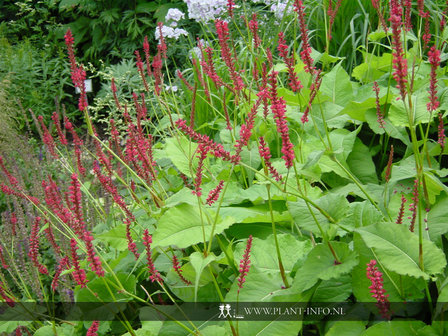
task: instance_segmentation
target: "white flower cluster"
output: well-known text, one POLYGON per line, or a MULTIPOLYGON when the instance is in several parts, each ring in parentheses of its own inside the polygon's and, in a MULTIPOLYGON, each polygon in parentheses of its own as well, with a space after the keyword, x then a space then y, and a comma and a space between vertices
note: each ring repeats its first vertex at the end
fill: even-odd
POLYGON ((185 14, 178 9, 176 8, 170 8, 168 11, 166 16, 165 17, 165 22, 166 22, 172 27, 177 27, 177 25, 178 21, 185 18, 185 14))
POLYGON ((194 19, 198 22, 201 22, 205 23, 210 21, 214 21, 220 14, 226 10, 227 6, 227 0, 183 0, 187 4, 188 10, 188 15, 190 19, 194 19))
POLYGON ((293 5, 291 1, 290 1, 288 5, 288 1, 284 2, 280 1, 278 1, 272 4, 270 9, 274 14, 274 15, 278 20, 282 20, 282 18, 286 15, 291 15, 293 12, 293 5))
MULTIPOLYGON (((163 37, 165 38, 178 40, 181 35, 187 36, 188 34, 189 33, 185 30, 180 28, 175 28, 168 26, 163 25, 161 29, 163 37)), ((156 40, 160 40, 160 32, 159 28, 155 28, 155 36, 156 40)))

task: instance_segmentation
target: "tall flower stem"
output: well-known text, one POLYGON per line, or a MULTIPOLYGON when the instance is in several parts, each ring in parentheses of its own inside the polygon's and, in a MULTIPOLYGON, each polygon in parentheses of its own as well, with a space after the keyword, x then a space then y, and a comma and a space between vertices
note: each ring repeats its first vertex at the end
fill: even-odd
MULTIPOLYGON (((223 199, 224 201, 224 196, 226 192, 229 185, 229 181, 227 181, 224 186, 223 190, 222 190, 215 216, 210 234, 209 242, 208 247, 205 253, 203 254, 208 255, 210 252, 215 230, 219 217, 219 212, 222 205, 223 199)), ((235 167, 234 163, 231 167, 230 171, 229 176, 231 176, 235 167)))
POLYGON ((271 220, 274 239, 276 250, 278 261, 280 273, 284 284, 286 288, 289 288, 290 286, 287 279, 284 268, 281 255, 278 239, 276 230, 276 226, 274 218, 272 204, 270 190, 271 185, 267 184, 266 186, 268 195, 268 201, 271 220))

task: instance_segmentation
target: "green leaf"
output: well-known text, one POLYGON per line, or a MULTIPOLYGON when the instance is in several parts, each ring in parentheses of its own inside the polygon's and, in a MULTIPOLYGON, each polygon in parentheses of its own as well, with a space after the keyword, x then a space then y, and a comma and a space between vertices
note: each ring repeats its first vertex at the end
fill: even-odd
POLYGON ((429 234, 432 241, 434 241, 444 234, 448 232, 448 211, 447 213, 448 205, 448 196, 444 195, 431 209, 428 214, 428 222, 429 234))
MULTIPOLYGON (((171 208, 162 215, 157 224, 157 229, 153 235, 153 247, 160 246, 167 246, 174 245, 180 248, 185 248, 198 243, 203 242, 203 232, 205 232, 205 237, 207 241, 210 237, 212 226, 208 224, 207 217, 202 213, 203 218, 201 221, 201 214, 197 206, 193 206, 189 204, 180 204, 175 207, 171 208)), ((214 233, 217 235, 236 222, 233 217, 227 217, 223 218, 220 216, 217 221, 214 233)), ((214 220, 215 214, 213 211, 209 211, 210 220, 214 220)))
POLYGON ((419 335, 418 330, 426 326, 424 322, 420 321, 407 320, 403 321, 397 321, 393 321, 381 322, 376 324, 372 326, 366 330, 360 335, 365 336, 373 336, 396 335, 404 335, 408 336, 415 335, 419 335))
POLYGON ((392 55, 389 53, 384 53, 379 57, 369 53, 363 52, 365 62, 357 66, 353 69, 352 76, 361 82, 366 83, 371 83, 381 77, 386 73, 390 71, 390 69, 392 62, 392 55))
POLYGON ((328 73, 323 76, 322 81, 320 88, 320 91, 324 94, 329 97, 332 102, 342 106, 344 106, 353 99, 353 89, 351 81, 350 83, 350 78, 346 71, 342 67, 340 62, 328 73))
POLYGON ((378 178, 377 178, 375 165, 373 161, 368 147, 364 145, 360 139, 356 138, 352 151, 349 155, 347 159, 347 163, 351 171, 361 182, 365 184, 370 183, 378 183, 378 178))
MULTIPOLYGON (((428 94, 427 94, 426 90, 422 90, 417 92, 412 95, 412 114, 413 116, 412 127, 421 123, 428 123, 432 114, 428 113, 426 104, 429 102, 428 94)), ((393 99, 389 110, 388 117, 393 124, 398 127, 402 126, 409 127, 409 116, 408 118, 409 111, 405 110, 403 102, 400 98, 400 100, 393 99)))
POLYGON ((335 264, 335 259, 328 245, 326 244, 322 244, 316 245, 308 255, 304 265, 298 270, 292 286, 293 290, 301 292, 313 287, 319 280, 324 280, 337 279, 343 275, 349 273, 358 263, 358 257, 356 253, 350 249, 346 243, 332 241, 331 244, 335 252, 339 259, 340 264, 335 264))
MULTIPOLYGON (((274 237, 275 236, 271 235, 269 237, 263 240, 255 237, 253 240, 251 252, 251 265, 255 266, 260 270, 269 273, 277 273, 279 270, 278 259, 275 246, 274 237)), ((277 236, 284 268, 286 273, 290 273, 297 261, 305 257, 312 248, 310 241, 298 241, 295 237, 290 234, 278 234, 277 236)), ((235 260, 237 261, 241 260, 243 254, 246 246, 246 242, 242 242, 237 245, 235 252, 235 260)))
POLYGON ((155 151, 155 158, 169 158, 179 171, 185 175, 192 178, 194 176, 197 165, 197 158, 195 152, 198 146, 196 143, 190 142, 186 137, 180 137, 179 141, 174 138, 170 138, 166 139, 166 145, 164 151, 155 151), (190 168, 190 161, 192 161, 191 166, 191 171, 190 168))
POLYGON ((437 274, 442 272, 446 264, 445 256, 441 250, 435 246, 435 244, 427 240, 423 239, 423 265, 424 271, 419 268, 419 247, 418 236, 410 232, 407 226, 388 222, 384 222, 357 229, 367 246, 373 249, 379 260, 384 267, 399 274, 418 278, 422 277, 428 281, 431 275, 437 274))
POLYGON ((125 224, 121 224, 117 226, 108 231, 101 234, 97 235, 98 239, 109 244, 112 247, 118 250, 119 251, 124 251, 128 249, 128 246, 126 236, 126 226, 125 224))
MULTIPOLYGON (((299 199, 294 202, 287 202, 287 205, 292 217, 299 227, 312 232, 317 236, 321 236, 321 233, 317 226, 316 221, 321 225, 323 231, 327 232, 330 227, 329 221, 327 219, 322 213, 311 205, 307 206, 306 202, 302 199, 299 199)), ((327 212, 336 222, 342 219, 345 215, 349 208, 348 200, 342 195, 328 194, 322 197, 321 197, 315 201, 319 207, 327 212)))
POLYGON ((190 261, 192 265, 196 272, 196 274, 194 286, 194 302, 198 301, 197 300, 197 293, 199 284, 199 280, 203 271, 205 267, 211 263, 212 261, 216 260, 216 256, 213 254, 209 254, 205 259, 203 253, 199 252, 195 252, 190 255, 190 261))
POLYGON ((362 334, 365 330, 365 322, 359 321, 335 321, 325 334, 325 336, 358 336, 362 334))

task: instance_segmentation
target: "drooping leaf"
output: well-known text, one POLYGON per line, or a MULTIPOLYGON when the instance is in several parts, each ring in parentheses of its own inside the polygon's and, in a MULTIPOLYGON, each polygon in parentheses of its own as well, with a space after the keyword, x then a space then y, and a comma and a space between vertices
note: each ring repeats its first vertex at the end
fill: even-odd
MULTIPOLYGON (((162 215, 157 224, 157 229, 153 235, 153 247, 174 245, 180 248, 185 248, 197 243, 203 242, 203 231, 207 242, 211 234, 212 226, 208 222, 203 212, 201 221, 201 214, 198 208, 189 204, 180 204, 175 207, 171 208, 162 215)), ((215 229, 214 233, 219 234, 235 222, 234 217, 219 217, 215 229)), ((210 211, 211 220, 214 220, 215 213, 210 211)))
POLYGON ((337 279, 343 275, 349 273, 358 263, 358 258, 357 253, 349 249, 348 245, 345 243, 332 241, 331 244, 338 258, 340 263, 335 263, 335 258, 327 244, 322 244, 316 245, 308 255, 303 266, 298 270, 292 286, 292 289, 299 292, 304 291, 312 287, 320 280, 324 280, 337 279))
POLYGON ((399 274, 411 276, 411 277, 429 279, 430 276, 442 272, 446 264, 444 253, 431 242, 423 238, 423 271, 419 265, 419 247, 418 236, 410 232, 407 226, 388 222, 384 222, 357 229, 367 246, 373 249, 379 260, 386 268, 399 274))
POLYGON ((345 106, 349 101, 353 99, 353 87, 351 82, 349 76, 346 71, 342 67, 340 62, 337 65, 333 67, 331 71, 323 76, 322 81, 320 88, 320 91, 324 94, 329 97, 332 102, 337 104, 341 106, 345 106))

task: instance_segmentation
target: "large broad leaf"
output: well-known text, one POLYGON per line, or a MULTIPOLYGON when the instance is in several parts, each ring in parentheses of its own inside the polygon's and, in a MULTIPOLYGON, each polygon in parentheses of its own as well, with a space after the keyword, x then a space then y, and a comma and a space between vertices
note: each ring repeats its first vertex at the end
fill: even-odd
POLYGON ((177 138, 179 139, 171 138, 166 139, 165 149, 161 151, 154 151, 154 155, 156 159, 163 158, 169 158, 179 171, 185 175, 191 177, 195 174, 195 169, 197 166, 197 155, 194 154, 198 146, 197 144, 190 141, 186 138, 182 137, 177 138))
MULTIPOLYGON (((263 271, 270 273, 278 273, 279 271, 278 259, 274 241, 274 236, 270 235, 267 239, 263 240, 255 237, 253 240, 251 252, 251 264, 263 271)), ((286 273, 290 273, 297 261, 305 257, 312 247, 309 240, 303 241, 299 241, 290 234, 278 234, 277 236, 283 265, 286 273)), ((237 245, 235 253, 235 260, 239 261, 242 257, 247 243, 243 242, 237 245)))
POLYGON ((338 63, 330 72, 323 76, 321 85, 320 90, 323 94, 329 97, 332 102, 337 104, 344 107, 347 103, 353 99, 353 89, 351 81, 350 83, 350 78, 346 71, 342 68, 341 63, 338 63))
MULTIPOLYGON (((383 273, 383 283, 390 302, 403 302, 403 300, 418 301, 422 299, 424 295, 423 289, 425 285, 425 282, 422 278, 418 279, 407 276, 400 275, 387 269, 383 269, 382 264, 378 263, 377 266, 379 271, 383 273)), ((353 292, 358 302, 376 302, 370 291, 371 281, 367 278, 366 273, 367 264, 376 259, 377 255, 374 255, 373 250, 367 247, 359 233, 355 232, 353 236, 353 240, 354 250, 359 254, 359 264, 352 270, 352 288, 353 292)), ((374 313, 377 314, 379 312, 375 309, 374 313)))
POLYGON ((386 73, 390 71, 390 66, 392 62, 392 55, 389 53, 383 53, 381 57, 376 56, 367 52, 363 52, 364 56, 365 62, 359 65, 353 69, 352 76, 361 82, 366 83, 370 83, 378 79, 386 73))
POLYGON ((365 330, 365 322, 359 321, 335 321, 328 330, 325 336, 358 336, 362 334, 365 330))
POLYGON ((435 244, 427 240, 423 239, 423 271, 419 265, 419 247, 418 236, 410 232, 407 226, 388 222, 384 223, 380 223, 357 229, 366 245, 374 251, 382 265, 388 269, 402 275, 408 275, 412 277, 419 278, 429 279, 431 275, 437 274, 442 272, 446 264, 445 255, 435 244))
POLYGON ((393 321, 381 322, 372 326, 363 332, 360 336, 373 336, 396 335, 405 335, 409 336, 414 335, 420 335, 419 330, 426 326, 424 322, 418 321, 407 320, 405 321, 393 321))
MULTIPOLYGON (((306 202, 303 199, 299 199, 294 202, 287 202, 291 215, 299 227, 312 232, 317 236, 321 236, 321 233, 316 222, 317 221, 320 225, 323 231, 327 232, 330 228, 330 224, 326 217, 318 210, 311 205, 307 206, 306 202)), ((349 208, 349 204, 345 197, 341 195, 328 194, 315 201, 319 207, 327 212, 336 222, 342 219, 346 214, 349 208)))
MULTIPOLYGON (((207 241, 211 235, 212 225, 209 225, 205 214, 201 213, 203 217, 201 221, 201 214, 197 206, 193 206, 189 204, 179 204, 179 205, 166 211, 159 220, 157 224, 157 228, 153 236, 153 247, 158 246, 165 246, 174 245, 180 248, 185 248, 198 243, 203 242, 203 231, 207 241)), ((223 218, 219 217, 215 229, 214 233, 219 234, 235 222, 234 217, 229 217, 223 218)), ((214 220, 216 214, 212 211, 209 211, 210 219, 214 220)))
POLYGON ((411 124, 416 125, 420 123, 427 123, 430 119, 431 115, 432 114, 428 113, 426 104, 429 102, 428 97, 426 90, 423 90, 412 95, 412 118, 408 107, 406 110, 402 100, 392 100, 391 105, 389 112, 388 117, 392 123, 396 126, 405 126, 409 127, 409 120, 411 119, 411 124))
POLYGON ((375 165, 373 161, 368 147, 364 145, 360 139, 356 138, 352 151, 347 159, 347 164, 349 165, 350 169, 362 183, 378 183, 378 179, 376 173, 375 165))
POLYGON ((358 258, 357 253, 349 249, 346 243, 332 241, 331 244, 338 258, 340 263, 335 263, 335 258, 327 244, 320 244, 314 247, 312 251, 308 255, 304 265, 298 270, 291 289, 300 292, 304 291, 312 287, 320 280, 325 280, 336 279, 350 272, 358 263, 358 258))
POLYGON ((194 286, 194 300, 196 303, 197 299, 197 293, 199 285, 199 280, 203 271, 204 271, 205 267, 215 260, 216 258, 214 254, 210 254, 206 257, 204 259, 204 254, 200 252, 195 252, 190 255, 190 261, 192 265, 196 272, 196 274, 194 286))
MULTIPOLYGON (((250 336, 297 336, 302 328, 302 321, 277 321, 239 321, 238 326, 239 335, 250 336)), ((230 330, 227 335, 231 335, 230 330)))
POLYGON ((444 197, 440 199, 430 211, 428 215, 428 229, 431 240, 435 240, 444 234, 448 232, 448 196, 445 195, 444 197))

